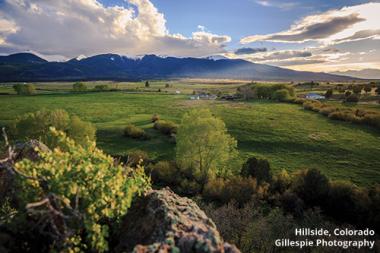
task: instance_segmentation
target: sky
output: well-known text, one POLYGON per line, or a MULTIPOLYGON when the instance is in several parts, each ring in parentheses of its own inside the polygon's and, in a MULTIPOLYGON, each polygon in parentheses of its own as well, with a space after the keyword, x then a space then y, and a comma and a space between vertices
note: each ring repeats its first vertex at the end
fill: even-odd
POLYGON ((184 57, 201 57, 214 56, 245 60, 299 70, 332 72, 333 71, 356 70, 368 68, 380 68, 380 1, 355 0, 190 0, 21 0, 0 0, 0 54, 4 55, 17 52, 31 52, 49 60, 65 60, 77 57, 85 57, 105 53, 114 53, 133 57, 148 54, 184 57))

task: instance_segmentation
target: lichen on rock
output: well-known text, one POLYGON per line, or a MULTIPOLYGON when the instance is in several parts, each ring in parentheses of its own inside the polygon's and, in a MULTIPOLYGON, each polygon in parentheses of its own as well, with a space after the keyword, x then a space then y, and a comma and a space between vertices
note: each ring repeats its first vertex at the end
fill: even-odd
POLYGON ((119 237, 119 243, 115 252, 135 252, 139 253, 158 252, 235 252, 240 252, 236 247, 224 242, 212 220, 201 210, 195 202, 188 198, 181 197, 177 195, 168 188, 160 190, 153 190, 149 192, 143 197, 137 200, 132 206, 128 213, 124 218, 119 237))

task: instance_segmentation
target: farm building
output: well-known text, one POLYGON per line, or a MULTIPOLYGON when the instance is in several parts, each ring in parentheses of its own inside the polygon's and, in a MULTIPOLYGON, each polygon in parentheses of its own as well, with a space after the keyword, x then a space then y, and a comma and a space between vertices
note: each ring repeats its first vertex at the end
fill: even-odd
POLYGON ((325 96, 318 94, 314 93, 310 93, 306 95, 306 98, 309 99, 320 100, 325 99, 325 96))

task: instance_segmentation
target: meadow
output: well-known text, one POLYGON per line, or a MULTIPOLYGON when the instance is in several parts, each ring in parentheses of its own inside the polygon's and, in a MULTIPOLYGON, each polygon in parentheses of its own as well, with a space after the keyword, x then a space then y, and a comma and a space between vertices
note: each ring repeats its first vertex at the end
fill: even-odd
MULTIPOLYGON (((237 101, 201 100, 191 101, 188 96, 195 90, 221 90, 226 93, 233 92, 241 83, 227 83, 219 84, 213 83, 172 81, 167 88, 165 81, 151 82, 150 87, 146 88, 143 83, 108 83, 111 87, 115 86, 122 91, 107 92, 70 93, 71 83, 46 83, 37 85, 38 91, 35 96, 15 96, 10 86, 0 86, 0 93, 11 93, 0 97, 0 126, 6 125, 18 116, 44 108, 65 110, 95 124, 97 131, 97 145, 113 156, 126 156, 131 150, 145 150, 152 159, 161 160, 175 159, 175 145, 170 138, 159 133, 152 128, 151 118, 152 114, 159 114, 161 119, 171 120, 179 124, 183 114, 194 107, 207 107, 225 122, 229 132, 238 140, 238 147, 242 161, 251 156, 268 159, 275 172, 284 169, 291 171, 307 168, 317 168, 332 179, 348 180, 360 185, 369 185, 380 182, 380 133, 373 128, 329 119, 317 113, 306 111, 299 105, 256 100, 248 102, 237 101), (122 136, 123 128, 130 123, 145 129, 151 138, 147 140, 135 140, 122 136), (175 94, 178 89, 181 93, 175 94)), ((97 84, 90 82, 89 88, 97 84)), ((378 106, 370 105, 377 110, 378 106)))

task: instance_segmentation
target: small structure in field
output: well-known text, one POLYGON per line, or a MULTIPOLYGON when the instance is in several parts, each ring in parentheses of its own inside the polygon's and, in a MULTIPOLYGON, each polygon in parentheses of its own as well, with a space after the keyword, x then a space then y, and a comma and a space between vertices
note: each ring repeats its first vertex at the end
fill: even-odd
POLYGON ((216 95, 204 94, 197 94, 199 95, 194 95, 190 96, 190 100, 213 100, 217 99, 217 96, 216 95))
POLYGON ((325 99, 325 96, 315 93, 310 93, 305 96, 306 99, 321 100, 325 99))

